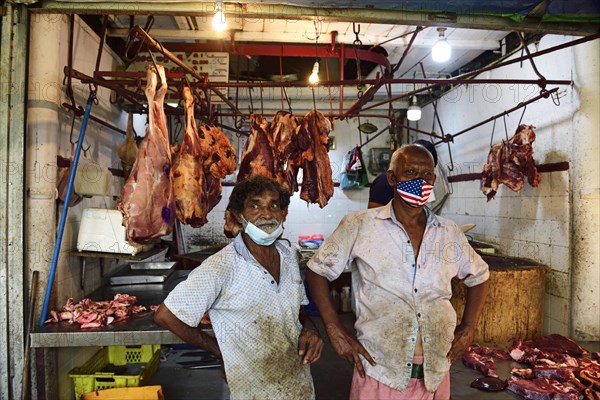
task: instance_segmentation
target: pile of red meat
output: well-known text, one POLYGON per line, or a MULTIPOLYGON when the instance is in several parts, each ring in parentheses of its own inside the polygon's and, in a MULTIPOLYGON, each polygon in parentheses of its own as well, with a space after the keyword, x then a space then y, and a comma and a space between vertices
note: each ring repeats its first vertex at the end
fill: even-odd
POLYGON ((524 177, 526 176, 531 187, 537 187, 540 181, 540 176, 535 165, 533 158, 533 149, 532 144, 535 140, 534 126, 522 124, 518 127, 516 133, 510 140, 494 145, 489 152, 487 162, 484 166, 482 176, 482 191, 487 197, 488 202, 494 197, 500 184, 504 184, 514 191, 519 192, 524 186, 524 177))
POLYGON ((600 400, 600 354, 592 353, 590 357, 583 357, 590 353, 571 340, 561 335, 554 334, 531 341, 516 340, 508 353, 501 349, 492 349, 476 345, 470 346, 463 355, 463 364, 479 371, 488 378, 480 378, 474 381, 471 386, 485 390, 503 390, 504 388, 527 399, 540 400, 600 400), (529 364, 524 368, 512 368, 510 377, 505 381, 498 379, 498 375, 494 370, 494 360, 491 356, 506 360, 511 359, 523 364, 529 364))
POLYGON ((146 310, 146 306, 136 305, 137 300, 136 296, 124 294, 116 294, 112 301, 94 301, 88 298, 83 299, 76 305, 70 297, 60 311, 50 311, 51 318, 45 321, 47 323, 57 323, 61 321, 67 321, 70 323, 79 323, 82 328, 88 328, 105 326, 115 322, 123 321, 131 316, 146 310))
MULTIPOLYGON (((299 124, 291 113, 283 111, 278 112, 270 123, 260 115, 254 115, 250 121, 251 133, 243 152, 237 180, 238 182, 256 175, 262 175, 276 180, 292 194, 299 190, 298 181, 298 175, 301 168, 303 172, 299 197, 309 203, 318 203, 322 209, 327 204, 334 191, 331 166, 328 154, 328 136, 331 129, 331 123, 322 113, 316 110, 312 110, 304 116, 299 124)), ((226 215, 225 233, 227 237, 235 237, 242 227, 237 223, 231 214, 227 210, 226 215)))

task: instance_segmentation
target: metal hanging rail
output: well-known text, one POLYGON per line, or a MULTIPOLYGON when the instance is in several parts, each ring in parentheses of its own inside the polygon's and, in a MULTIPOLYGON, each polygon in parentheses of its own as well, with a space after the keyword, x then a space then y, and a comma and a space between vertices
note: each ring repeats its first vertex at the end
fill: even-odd
MULTIPOLYGON (((448 79, 439 79, 415 78, 411 79, 399 78, 382 78, 380 79, 348 80, 321 80, 315 84, 311 84, 306 81, 288 81, 276 82, 272 81, 240 82, 208 82, 204 85, 209 88, 216 87, 250 88, 259 87, 265 88, 296 87, 305 87, 326 86, 330 85, 337 86, 355 86, 360 83, 365 84, 423 84, 428 85, 410 93, 426 91, 436 86, 447 84, 529 84, 539 85, 540 79, 448 79)), ((138 81, 134 79, 112 79, 110 80, 102 80, 98 84, 109 88, 113 90, 119 90, 115 85, 134 86, 138 86, 138 81), (102 81, 106 83, 111 86, 102 85, 102 81)), ((122 72, 99 71, 94 75, 104 77, 127 78, 140 73, 122 72)), ((573 81, 567 80, 545 80, 546 84, 557 85, 571 85, 573 81)), ((88 77, 80 79, 85 83, 92 82, 94 78, 88 77)), ((145 73, 143 78, 139 75, 140 79, 145 83, 145 73)))
MULTIPOLYGON (((162 44, 155 40, 138 25, 135 25, 130 32, 130 37, 132 38, 136 37, 146 43, 152 49, 161 53, 171 61, 180 67, 195 78, 201 83, 206 83, 206 77, 200 74, 186 64, 168 50, 164 48, 162 44)), ((214 87, 209 88, 222 100, 235 112, 241 112, 224 94, 214 87)))
MULTIPOLYGON (((478 75, 483 72, 498 68, 536 57, 551 53, 555 51, 581 44, 593 40, 600 38, 600 33, 596 33, 576 40, 533 53, 519 57, 493 65, 489 66, 449 79, 447 83, 454 83, 458 84, 463 83, 474 83, 473 80, 468 80, 467 78, 478 75)), ((414 91, 400 95, 390 99, 362 108, 363 111, 368 109, 375 108, 388 103, 394 101, 431 89, 440 85, 435 83, 432 87, 428 87, 420 88, 414 91)), ((547 81, 546 84, 559 84, 557 83, 549 83, 552 81, 547 81)))
POLYGON ((498 118, 502 117, 509 114, 534 102, 543 98, 549 98, 553 94, 558 91, 558 88, 554 88, 550 90, 542 90, 539 95, 525 102, 521 102, 516 106, 512 108, 501 113, 491 117, 481 122, 471 126, 456 133, 452 135, 448 134, 441 140, 435 143, 435 145, 442 143, 447 142, 453 141, 454 138, 472 130, 489 122, 491 122, 498 118))

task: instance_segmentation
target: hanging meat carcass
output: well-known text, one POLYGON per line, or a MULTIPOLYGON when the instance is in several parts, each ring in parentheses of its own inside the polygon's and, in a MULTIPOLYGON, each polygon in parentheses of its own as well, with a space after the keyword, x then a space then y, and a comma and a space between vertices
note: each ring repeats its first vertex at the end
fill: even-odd
POLYGON ((138 150, 138 155, 131 172, 121 191, 121 199, 117 205, 123 216, 123 224, 126 228, 128 240, 138 243, 147 243, 171 232, 175 216, 175 209, 171 168, 171 157, 166 120, 164 109, 164 98, 167 91, 166 76, 163 66, 158 65, 156 69, 150 65, 147 69, 147 86, 145 92, 148 101, 149 123, 146 134, 138 150), (157 89, 159 75, 162 85, 157 89))
POLYGON ((189 87, 185 86, 182 91, 186 118, 184 138, 178 152, 173 155, 173 173, 174 193, 177 219, 181 222, 196 227, 206 224, 208 208, 206 190, 206 181, 204 171, 201 145, 197 132, 194 114, 194 101, 189 87))
POLYGON ((237 183, 256 175, 261 175, 272 179, 275 178, 275 163, 276 157, 274 151, 274 144, 269 129, 269 124, 267 120, 259 115, 252 115, 250 122, 251 132, 241 157, 240 166, 237 179, 237 183))
POLYGON ((237 166, 235 151, 229 140, 223 131, 213 126, 203 125, 198 130, 198 135, 202 148, 203 166, 206 173, 210 173, 215 177, 221 179, 234 172, 237 166))
POLYGON ((483 169, 482 178, 482 191, 487 197, 488 202, 494 197, 500 184, 504 184, 514 191, 519 192, 524 186, 524 177, 527 176, 529 184, 533 187, 537 187, 540 181, 540 176, 535 165, 533 158, 533 151, 532 144, 535 140, 534 126, 530 125, 520 125, 515 134, 508 142, 504 141, 493 146, 488 155, 488 159, 483 169))
POLYGON ((302 163, 300 155, 304 149, 308 147, 309 143, 298 136, 298 123, 291 113, 284 111, 279 111, 274 117, 270 124, 270 131, 272 135, 276 161, 274 166, 275 176, 278 182, 291 193, 295 193, 298 189, 297 176, 302 163))
POLYGON ((136 136, 133 127, 133 117, 130 111, 128 118, 127 128, 126 133, 126 138, 124 142, 118 147, 118 155, 121 161, 122 168, 124 173, 124 177, 127 179, 130 173, 137 156, 138 148, 135 140, 136 136))
POLYGON ((300 125, 298 136, 301 138, 310 138, 310 149, 303 150, 302 157, 303 178, 300 194, 300 198, 310 203, 318 203, 321 208, 325 207, 330 199, 333 195, 334 190, 331 167, 328 152, 328 136, 331 130, 331 123, 322 113, 317 110, 311 110, 303 119, 300 125))
MULTIPOLYGON (((251 132, 242 154, 240 165, 237 177, 237 183, 256 175, 262 175, 273 179, 275 176, 275 163, 277 159, 274 150, 274 144, 270 134, 268 121, 260 115, 252 115, 250 121, 251 132)), ((242 226, 235 218, 228 208, 225 213, 225 218, 224 233, 226 237, 231 238, 235 237, 242 230, 242 226)))

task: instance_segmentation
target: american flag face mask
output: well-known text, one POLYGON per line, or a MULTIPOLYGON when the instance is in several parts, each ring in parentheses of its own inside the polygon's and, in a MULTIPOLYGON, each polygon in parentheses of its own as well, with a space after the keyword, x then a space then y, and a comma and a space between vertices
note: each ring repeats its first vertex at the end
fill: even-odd
POLYGON ((421 207, 427 202, 433 190, 433 186, 421 178, 396 183, 396 189, 402 199, 412 207, 421 207))

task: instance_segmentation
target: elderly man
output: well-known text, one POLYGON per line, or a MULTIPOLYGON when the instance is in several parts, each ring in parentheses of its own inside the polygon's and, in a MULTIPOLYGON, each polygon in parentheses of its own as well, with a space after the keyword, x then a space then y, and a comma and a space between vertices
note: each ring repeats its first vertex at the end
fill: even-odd
POLYGON ((277 182, 259 175, 238 183, 233 190, 229 202, 229 208, 244 229, 230 245, 206 260, 172 291, 157 310, 154 319, 156 323, 169 329, 188 343, 205 349, 223 362, 232 399, 314 399, 314 391, 309 365, 320 358, 323 343, 313 323, 300 309, 308 303, 296 258, 289 248, 276 241, 283 231, 282 225, 291 197, 277 182), (201 318, 207 309, 211 319, 216 339, 202 331, 198 326, 201 318))
POLYGON ((362 211, 346 216, 308 264, 307 280, 333 346, 339 355, 355 365, 350 399, 450 399, 449 369, 452 361, 458 358, 474 338, 475 326, 481 313, 487 292, 489 272, 487 264, 472 250, 459 226, 453 222, 435 215, 424 206, 435 182, 434 161, 427 149, 417 145, 404 145, 394 153, 387 174, 388 183, 395 191, 393 200, 385 206, 362 211), (328 281, 337 278, 346 267, 352 263, 352 286, 356 303, 356 337, 343 327, 328 297, 328 281), (456 328, 456 314, 450 303, 452 277, 463 279, 467 287, 467 302, 461 323, 456 328))

